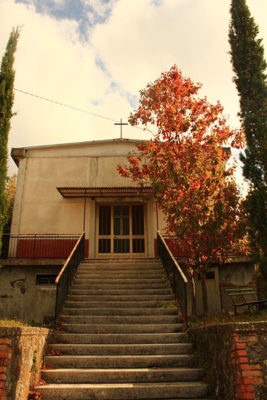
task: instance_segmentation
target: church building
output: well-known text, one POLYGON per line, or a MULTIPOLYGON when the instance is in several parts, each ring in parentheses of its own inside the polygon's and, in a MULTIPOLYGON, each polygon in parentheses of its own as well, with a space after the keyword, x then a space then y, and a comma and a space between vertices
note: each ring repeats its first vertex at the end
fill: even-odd
POLYGON ((79 234, 85 230, 87 258, 116 257, 155 257, 155 242, 157 235, 157 211, 150 187, 140 188, 130 180, 120 176, 117 170, 118 163, 126 164, 127 153, 136 149, 136 141, 127 139, 115 139, 78 143, 18 148, 12 149, 12 157, 19 168, 16 198, 14 208, 11 234, 79 234))
POLYGON ((85 231, 85 258, 92 260, 102 259, 153 258, 157 255, 157 229, 163 228, 163 217, 159 215, 150 187, 140 188, 129 179, 122 178, 116 169, 119 164, 125 165, 128 153, 136 149, 136 141, 127 139, 112 139, 86 142, 16 148, 12 148, 11 155, 18 168, 18 173, 16 193, 11 230, 8 240, 3 242, 0 264, 0 314, 5 317, 41 323, 52 320, 55 314, 55 304, 56 292, 55 279, 71 252, 80 235, 85 231))
MULTIPOLYGON (((85 232, 85 248, 84 257, 92 262, 103 260, 137 260, 147 262, 158 257, 158 248, 157 235, 158 231, 164 234, 165 226, 163 213, 158 209, 150 186, 140 187, 130 179, 121 177, 117 169, 118 165, 126 165, 129 152, 136 151, 137 140, 123 139, 113 139, 63 144, 13 148, 11 155, 18 168, 17 187, 10 235, 3 242, 0 264, 0 316, 41 323, 53 320, 55 315, 56 289, 55 280, 82 233, 85 232)), ((247 285, 253 280, 253 263, 238 259, 233 269, 231 264, 212 268, 207 277, 208 300, 210 313, 214 313, 233 308, 225 293, 224 287, 236 285, 247 285)), ((199 289, 197 303, 198 313, 202 313, 202 298, 199 289)), ((187 295, 188 313, 190 314, 191 289, 188 283, 187 295)), ((186 275, 186 269, 179 258, 183 271, 186 275)), ((171 240, 165 236, 165 242, 171 244, 171 240)), ((179 254, 172 254, 173 259, 179 254)))

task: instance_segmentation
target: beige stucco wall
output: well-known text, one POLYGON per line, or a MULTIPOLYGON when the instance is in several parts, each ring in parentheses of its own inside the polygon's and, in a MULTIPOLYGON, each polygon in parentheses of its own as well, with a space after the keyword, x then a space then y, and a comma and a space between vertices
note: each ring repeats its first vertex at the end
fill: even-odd
MULTIPOLYGON (((11 230, 12 234, 35 233, 80 233, 83 229, 84 199, 64 199, 56 188, 60 187, 117 186, 132 186, 136 185, 129 179, 122 178, 117 171, 118 164, 125 164, 127 154, 136 148, 134 142, 125 140, 116 141, 91 142, 79 144, 56 146, 45 146, 33 148, 26 148, 21 158, 19 157, 19 169, 17 189, 11 230)), ((87 198, 86 205, 86 236, 89 240, 89 257, 95 257, 95 233, 96 226, 95 215, 96 203, 102 200, 97 198, 93 200, 87 198)), ((149 239, 148 246, 148 256, 154 257, 154 238, 156 238, 156 214, 153 200, 147 200, 147 220, 149 228, 147 235, 149 239)), ((121 198, 115 201, 126 202, 140 201, 140 198, 133 199, 121 198)), ((113 197, 109 202, 115 202, 113 197)))

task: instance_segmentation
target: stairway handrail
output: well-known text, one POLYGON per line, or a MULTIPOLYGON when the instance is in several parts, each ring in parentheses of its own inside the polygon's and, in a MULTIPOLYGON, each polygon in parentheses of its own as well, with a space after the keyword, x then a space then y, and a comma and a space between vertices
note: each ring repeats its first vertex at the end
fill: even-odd
POLYGON ((163 267, 170 283, 181 310, 184 316, 184 319, 187 324, 188 312, 188 280, 174 256, 171 251, 165 240, 161 234, 159 230, 158 230, 157 234, 158 252, 162 262, 163 267))
POLYGON ((83 238, 83 237, 85 234, 85 232, 82 232, 82 233, 77 241, 70 254, 65 262, 56 279, 55 282, 56 286, 58 284, 61 278, 71 259, 79 244, 83 238))
POLYGON ((161 234, 159 230, 158 229, 158 234, 164 245, 172 260, 175 266, 179 273, 182 277, 184 282, 187 284, 188 282, 188 280, 185 275, 177 261, 173 255, 171 251, 164 238, 161 234))
POLYGON ((56 320, 61 310, 64 302, 68 294, 69 289, 73 279, 77 271, 78 267, 80 263, 84 258, 85 238, 85 232, 82 233, 73 248, 71 252, 59 273, 55 281, 56 287, 56 292, 55 315, 56 320))

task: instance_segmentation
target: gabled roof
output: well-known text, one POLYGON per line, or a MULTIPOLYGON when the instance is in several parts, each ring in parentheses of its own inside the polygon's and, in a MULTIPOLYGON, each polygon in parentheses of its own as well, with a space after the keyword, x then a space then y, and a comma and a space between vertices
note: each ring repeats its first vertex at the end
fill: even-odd
POLYGON ((142 142, 146 142, 148 140, 117 138, 115 139, 108 139, 96 140, 80 142, 76 142, 64 143, 54 144, 35 146, 31 146, 16 148, 12 148, 11 151, 11 156, 18 167, 19 161, 19 159, 24 158, 26 155, 27 151, 34 150, 41 150, 50 149, 63 148, 87 146, 91 146, 101 144, 106 145, 104 144, 121 143, 130 143, 134 144, 142 142))
MULTIPOLYGON (((35 146, 31 146, 16 148, 11 148, 11 156, 18 167, 20 159, 26 157, 27 151, 34 150, 43 150, 48 149, 65 148, 76 147, 87 146, 102 145, 116 143, 126 143, 133 144, 147 142, 150 140, 131 139, 119 138, 114 139, 108 139, 96 140, 80 142, 72 142, 68 143, 54 144, 35 146)), ((231 154, 231 151, 229 147, 225 147, 224 149, 229 158, 231 154)))

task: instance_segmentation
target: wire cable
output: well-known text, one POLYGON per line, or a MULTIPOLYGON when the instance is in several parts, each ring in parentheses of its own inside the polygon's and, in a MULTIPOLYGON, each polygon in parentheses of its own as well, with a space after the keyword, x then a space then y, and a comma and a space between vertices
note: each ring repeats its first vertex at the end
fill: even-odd
MULTIPOLYGON (((26 91, 16 88, 14 88, 14 90, 23 94, 36 98, 64 107, 68 108, 72 110, 81 112, 89 115, 108 120, 117 123, 120 121, 113 119, 115 118, 108 117, 104 115, 91 112, 87 110, 79 108, 80 107, 73 106, 42 96, 26 91)), ((156 135, 154 132, 147 128, 143 128, 138 126, 130 126, 130 127, 144 131, 146 131, 154 136, 156 135)))
POLYGON ((73 110, 85 113, 90 115, 108 120, 115 122, 120 122, 112 118, 105 116, 101 114, 93 113, 83 109, 73 106, 57 101, 38 95, 32 93, 16 88, 14 88, 15 91, 43 100, 59 105, 65 107, 69 108, 73 110))

